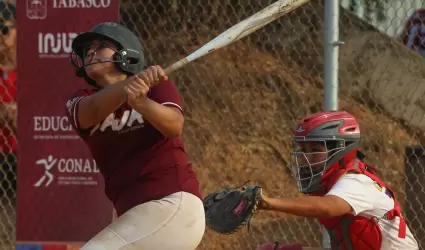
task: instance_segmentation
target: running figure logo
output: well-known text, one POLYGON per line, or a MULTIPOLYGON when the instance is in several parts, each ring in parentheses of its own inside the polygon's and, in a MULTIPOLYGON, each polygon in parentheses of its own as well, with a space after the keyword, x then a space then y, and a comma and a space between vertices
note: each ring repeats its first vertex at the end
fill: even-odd
POLYGON ((44 175, 33 185, 36 187, 40 187, 45 181, 45 185, 44 186, 46 187, 50 185, 54 178, 54 176, 49 172, 50 170, 55 164, 57 160, 58 159, 54 159, 52 155, 50 155, 46 158, 48 159, 40 159, 36 161, 36 164, 39 165, 43 165, 45 169, 44 171, 44 175))

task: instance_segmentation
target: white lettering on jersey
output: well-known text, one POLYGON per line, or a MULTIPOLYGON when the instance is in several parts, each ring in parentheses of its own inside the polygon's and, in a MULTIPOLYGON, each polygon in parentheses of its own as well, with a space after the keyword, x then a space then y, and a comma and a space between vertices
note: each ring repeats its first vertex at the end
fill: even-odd
POLYGON ((140 128, 144 126, 144 121, 142 115, 136 111, 132 109, 133 110, 126 110, 120 119, 116 118, 114 113, 110 114, 103 122, 98 124, 91 130, 90 135, 92 135, 98 130, 104 133, 107 128, 111 128, 112 130, 117 132, 121 134, 140 128))

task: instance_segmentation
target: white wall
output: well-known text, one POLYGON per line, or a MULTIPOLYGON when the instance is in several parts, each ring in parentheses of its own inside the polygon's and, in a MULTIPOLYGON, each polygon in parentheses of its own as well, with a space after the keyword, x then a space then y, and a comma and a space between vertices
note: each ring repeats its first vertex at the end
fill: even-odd
MULTIPOLYGON (((388 7, 386 11, 387 21, 385 21, 380 24, 377 23, 375 17, 371 17, 373 21, 372 24, 390 36, 398 36, 403 30, 407 20, 413 12, 417 10, 425 7, 425 0, 392 0, 388 7)), ((349 4, 352 0, 341 0, 341 6, 348 8, 349 4)), ((362 5, 358 12, 361 18, 364 14, 364 9, 362 5)), ((358 0, 364 3, 364 1, 358 0)))

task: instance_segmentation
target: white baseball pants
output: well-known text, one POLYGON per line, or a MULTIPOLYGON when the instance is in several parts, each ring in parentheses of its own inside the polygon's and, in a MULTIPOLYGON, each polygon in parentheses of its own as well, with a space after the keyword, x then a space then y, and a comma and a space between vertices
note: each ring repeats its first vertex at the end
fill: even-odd
POLYGON ((115 220, 103 230, 82 247, 81 250, 195 250, 201 241, 205 231, 205 217, 203 203, 199 198, 192 194, 184 192, 179 192, 168 196, 160 200, 151 201, 137 206, 131 209, 115 220))

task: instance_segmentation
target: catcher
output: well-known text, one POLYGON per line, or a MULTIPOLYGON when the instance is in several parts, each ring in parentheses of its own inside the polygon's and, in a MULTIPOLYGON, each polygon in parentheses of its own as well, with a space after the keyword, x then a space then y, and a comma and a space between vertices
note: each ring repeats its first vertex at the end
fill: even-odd
MULTIPOLYGON (((279 211, 303 217, 316 218, 326 228, 331 238, 332 250, 400 250, 418 250, 418 244, 401 214, 400 207, 393 193, 384 182, 375 175, 375 169, 362 162, 363 155, 358 151, 360 139, 360 128, 355 118, 347 112, 320 112, 302 118, 294 131, 292 161, 292 171, 298 185, 300 192, 308 195, 294 198, 273 198, 263 195, 259 186, 249 186, 240 190, 231 189, 219 191, 206 197, 204 201, 208 227, 223 233, 230 233, 248 223, 257 210, 279 211)), ((268 243, 260 246, 257 250, 290 250, 313 249, 303 247, 299 244, 289 245, 280 245, 276 243, 268 243)))

